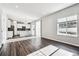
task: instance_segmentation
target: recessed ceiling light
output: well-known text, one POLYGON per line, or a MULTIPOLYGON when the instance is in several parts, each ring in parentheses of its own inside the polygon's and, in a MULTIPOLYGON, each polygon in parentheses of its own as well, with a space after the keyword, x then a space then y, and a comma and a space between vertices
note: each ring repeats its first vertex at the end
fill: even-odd
POLYGON ((16 9, 17 8, 20 6, 16 5, 16 9))
POLYGON ((25 18, 27 17, 22 17, 25 18))

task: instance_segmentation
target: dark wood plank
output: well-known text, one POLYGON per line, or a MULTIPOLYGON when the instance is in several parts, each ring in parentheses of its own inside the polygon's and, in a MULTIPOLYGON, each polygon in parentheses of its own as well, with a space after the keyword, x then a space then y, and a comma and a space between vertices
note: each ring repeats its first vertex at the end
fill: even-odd
POLYGON ((2 49, 0 51, 0 55, 3 56, 25 56, 31 53, 44 47, 51 44, 60 48, 62 48, 66 50, 70 51, 77 54, 78 56, 79 54, 79 48, 77 47, 75 47, 68 45, 58 42, 51 40, 42 38, 39 42, 35 42, 40 39, 35 40, 37 39, 30 39, 22 41, 14 42, 9 43, 5 44, 4 45, 2 49))

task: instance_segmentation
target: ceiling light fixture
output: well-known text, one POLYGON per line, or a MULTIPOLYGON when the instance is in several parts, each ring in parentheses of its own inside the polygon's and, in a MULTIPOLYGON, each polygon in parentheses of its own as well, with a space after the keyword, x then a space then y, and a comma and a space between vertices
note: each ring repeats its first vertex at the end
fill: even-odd
POLYGON ((16 9, 17 8, 20 6, 16 5, 16 9))

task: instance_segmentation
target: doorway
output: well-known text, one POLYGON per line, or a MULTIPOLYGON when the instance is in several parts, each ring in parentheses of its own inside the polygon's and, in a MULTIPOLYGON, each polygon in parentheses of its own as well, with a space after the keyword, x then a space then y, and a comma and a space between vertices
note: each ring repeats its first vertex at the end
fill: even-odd
POLYGON ((37 20, 39 21, 32 22, 31 25, 31 30, 32 36, 40 37, 41 35, 41 20, 37 20))
POLYGON ((36 28, 35 26, 36 32, 36 37, 41 37, 41 20, 37 20, 39 21, 36 21, 36 28))

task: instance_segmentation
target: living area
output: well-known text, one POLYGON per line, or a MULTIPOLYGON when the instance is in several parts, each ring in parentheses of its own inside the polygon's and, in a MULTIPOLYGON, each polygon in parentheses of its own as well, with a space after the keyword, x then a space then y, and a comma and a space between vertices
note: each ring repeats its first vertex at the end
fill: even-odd
POLYGON ((14 3, 8 4, 10 3, 3 3, 5 4, 0 4, 1 9, 0 10, 0 26, 1 24, 0 29, 0 55, 3 56, 74 56, 79 55, 79 26, 78 28, 79 22, 79 14, 78 16, 79 10, 79 4, 75 3, 77 4, 69 3, 71 4, 57 3, 50 3, 52 4, 46 3, 47 4, 42 3, 38 4, 40 3, 28 3, 30 4, 24 3, 14 3))

